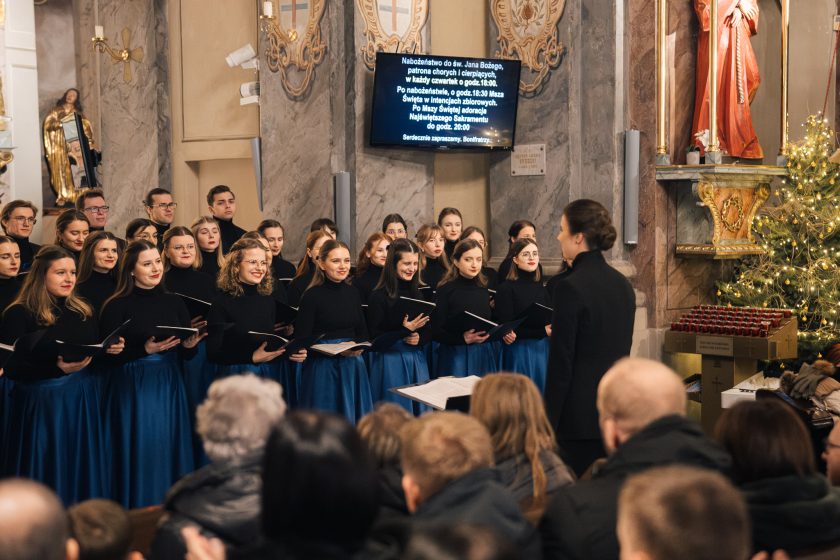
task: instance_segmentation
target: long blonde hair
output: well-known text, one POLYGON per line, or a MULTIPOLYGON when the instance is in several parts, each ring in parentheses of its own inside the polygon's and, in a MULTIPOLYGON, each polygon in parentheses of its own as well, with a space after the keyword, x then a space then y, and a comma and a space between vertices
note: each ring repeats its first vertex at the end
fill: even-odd
POLYGON ((490 432, 496 463, 525 454, 531 465, 533 484, 533 500, 542 500, 546 495, 547 479, 541 455, 543 451, 556 451, 555 435, 546 415, 542 396, 533 381, 521 374, 501 373, 484 377, 476 385, 471 396, 470 415, 482 422, 490 432))
MULTIPOLYGON (((332 237, 325 228, 320 228, 307 234, 305 245, 306 249, 302 258, 299 262, 297 266, 294 278, 300 277, 309 272, 314 263, 315 258, 308 255, 307 252, 312 250, 317 242, 319 240, 325 237, 332 239, 332 237)), ((318 268, 319 267, 315 266, 313 272, 317 272, 318 268)))
MULTIPOLYGON (((233 244, 220 270, 217 280, 217 287, 222 291, 235 297, 243 295, 244 291, 239 276, 240 267, 243 260, 245 251, 249 249, 258 249, 265 252, 266 250, 262 243, 257 239, 243 238, 233 244)), ((262 295, 270 295, 273 291, 273 276, 268 268, 266 273, 257 288, 258 293, 262 295)))
MULTIPOLYGON (((198 245, 197 236, 198 231, 203 224, 212 224, 218 226, 218 222, 212 216, 201 216, 191 223, 190 228, 196 240, 197 250, 197 260, 200 264, 201 253, 201 249, 198 245)), ((222 249, 221 238, 221 232, 220 235, 220 243, 216 250, 216 259, 217 263, 220 268, 223 266, 225 259, 222 249)))
MULTIPOLYGON (((46 326, 53 326, 57 320, 55 310, 57 303, 55 296, 49 293, 46 287, 45 277, 49 269, 55 261, 66 258, 74 260, 69 251, 56 245, 48 245, 41 248, 36 255, 29 271, 17 296, 6 309, 15 305, 21 305, 34 315, 39 325, 46 326)), ((75 288, 66 299, 65 306, 78 314, 85 320, 91 317, 93 313, 91 306, 82 298, 75 294, 75 288)))
MULTIPOLYGON (((424 246, 428 241, 438 235, 445 243, 446 238, 442 227, 436 224, 424 224, 417 232, 415 238, 420 251, 421 279, 426 283, 421 272, 426 268, 426 256, 424 246)), ((438 259, 443 268, 447 273, 450 269, 451 265, 445 251, 443 251, 438 259)))

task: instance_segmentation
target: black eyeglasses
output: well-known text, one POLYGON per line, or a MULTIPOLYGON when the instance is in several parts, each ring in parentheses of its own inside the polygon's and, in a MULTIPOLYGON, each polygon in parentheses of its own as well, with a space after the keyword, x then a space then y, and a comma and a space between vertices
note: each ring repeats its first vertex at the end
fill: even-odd
POLYGON ((173 202, 169 203, 161 203, 148 206, 151 208, 157 208, 161 210, 170 209, 174 209, 178 206, 176 202, 173 202))
POLYGON ((88 207, 84 209, 85 212, 100 213, 106 213, 110 210, 110 206, 91 206, 93 207, 88 207))

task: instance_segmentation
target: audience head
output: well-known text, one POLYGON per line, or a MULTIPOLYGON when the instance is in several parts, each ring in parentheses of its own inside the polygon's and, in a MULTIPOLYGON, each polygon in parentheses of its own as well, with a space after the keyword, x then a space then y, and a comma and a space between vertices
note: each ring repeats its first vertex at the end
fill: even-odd
POLYGON ((383 219, 382 228, 382 233, 386 234, 391 240, 402 238, 407 238, 407 226, 406 222, 400 214, 393 213, 388 215, 383 219))
POLYGON ((55 243, 75 253, 79 253, 83 248, 85 239, 90 232, 90 224, 84 213, 74 209, 67 209, 62 212, 56 220, 56 228, 55 243))
POLYGON ((535 281, 541 280, 539 265, 540 260, 538 247, 535 241, 529 238, 523 238, 511 243, 507 257, 511 259, 512 264, 505 280, 517 280, 522 273, 533 273, 535 281))
POLYGON ((447 207, 441 210, 438 217, 437 223, 443 230, 445 239, 449 241, 454 242, 458 240, 461 234, 463 225, 463 219, 460 212, 457 208, 447 207))
POLYGON ((164 233, 163 242, 163 256, 164 264, 167 270, 171 266, 184 269, 188 268, 199 269, 201 266, 201 254, 197 247, 197 243, 192 230, 184 226, 176 226, 169 229, 164 233))
MULTIPOLYGON (((840 486, 840 424, 835 424, 829 435, 825 441, 825 445, 822 457, 827 466, 827 476, 831 484, 835 486, 840 486)), ((2 254, 0 254, 0 259, 2 259, 2 254)))
POLYGON ((33 481, 21 479, 0 479, 0 558, 7 560, 76 560, 78 556, 78 544, 71 537, 69 520, 57 496, 45 486, 33 481))
POLYGON ((372 265, 380 268, 384 267, 387 256, 389 246, 391 242, 391 238, 383 233, 376 232, 370 235, 359 254, 357 265, 356 275, 360 276, 372 265))
POLYGON ((357 429, 366 446, 375 466, 380 469, 391 466, 400 466, 401 450, 400 429, 413 418, 404 408, 394 403, 380 402, 373 411, 365 415, 357 424, 357 429))
POLYGON ((76 200, 75 206, 77 210, 84 213, 88 220, 92 229, 104 229, 107 223, 109 208, 106 203, 103 191, 99 187, 82 192, 76 200))
POLYGON ((232 246, 220 270, 217 280, 217 285, 220 290, 234 296, 241 296, 244 292, 243 286, 257 286, 258 293, 265 295, 271 295, 273 288, 273 277, 268 272, 269 263, 266 249, 261 241, 254 239, 239 239, 232 246))
POLYGON ((158 240, 158 236, 157 229, 150 219, 138 218, 130 221, 126 227, 126 231, 125 235, 126 243, 143 240, 148 241, 156 245, 158 240))
POLYGON ((481 271, 483 264, 483 248, 475 239, 465 239, 457 243, 454 248, 451 257, 451 267, 444 276, 440 282, 439 286, 455 280, 461 277, 467 279, 473 280, 482 287, 486 287, 486 280, 481 271))
POLYGON ((598 386, 597 399, 599 421, 606 451, 610 453, 636 433, 658 419, 672 415, 685 415, 687 403, 685 389, 679 376, 672 370, 660 362, 639 358, 622 358, 605 373, 598 386))
POLYGON ((807 428, 791 407, 776 399, 761 399, 753 401, 743 401, 724 411, 715 427, 715 438, 731 454, 733 479, 738 485, 764 479, 793 475, 805 476, 816 472, 813 448, 807 428))
POLYGON ((312 222, 310 228, 310 232, 315 232, 319 230, 325 230, 328 235, 334 239, 337 239, 339 232, 337 227, 335 223, 332 219, 326 218, 319 218, 312 222))
POLYGON ((171 224, 174 219, 177 204, 173 199, 172 194, 168 191, 162 188, 154 188, 149 191, 144 200, 144 205, 149 218, 153 222, 157 224, 166 225, 171 224))
POLYGON ((505 540, 489 528, 459 523, 454 525, 441 523, 429 525, 422 525, 413 530, 407 543, 405 551, 401 557, 402 560, 520 560, 520 556, 510 542, 505 540))
POLYGON ((349 550, 361 545, 378 512, 379 504, 379 485, 377 473, 371 464, 363 443, 355 428, 342 417, 333 414, 311 411, 293 411, 277 424, 270 436, 266 447, 263 473, 262 508, 263 533, 270 539, 277 542, 302 541, 330 543, 349 550))
POLYGON ((580 253, 592 250, 604 251, 613 247, 617 237, 617 232, 605 207, 596 201, 587 199, 577 199, 566 206, 561 217, 560 226, 560 231, 557 238, 560 243, 563 257, 566 261, 572 262, 580 253))
POLYGON ((400 281, 410 283, 410 290, 415 293, 419 288, 419 266, 420 251, 416 244, 407 239, 396 239, 389 246, 385 263, 380 281, 377 287, 384 287, 389 298, 394 298, 398 297, 400 281))
POLYGON ((282 396, 282 387, 275 381, 260 378, 252 374, 229 376, 213 382, 208 389, 207 398, 196 410, 196 431, 202 440, 204 449, 210 459, 215 462, 236 460, 257 453, 262 454, 267 438, 273 427, 285 415, 286 405, 282 396))
POLYGON ((124 508, 115 502, 105 499, 91 499, 72 506, 68 511, 72 534, 79 546, 79 560, 125 560, 129 558, 142 560, 142 556, 139 552, 129 553, 132 542, 132 529, 128 514, 124 508))
POLYGON ((20 271, 21 260, 19 244, 11 237, 4 235, 0 237, 0 279, 7 279, 16 277, 20 271))
POLYGON ((79 259, 77 278, 78 283, 86 281, 94 271, 103 274, 112 272, 118 264, 120 255, 117 238, 112 233, 104 231, 95 231, 86 238, 79 259))
POLYGON ((480 421, 489 430, 495 461, 498 463, 507 459, 525 455, 531 465, 533 484, 533 498, 540 499, 545 495, 547 479, 540 455, 542 451, 554 451, 556 447, 554 432, 546 415, 542 396, 533 381, 524 375, 511 373, 500 373, 484 377, 475 386, 470 402, 470 415, 480 421))
POLYGON ((37 222, 37 207, 29 201, 21 200, 13 200, 5 205, 0 213, 0 224, 7 235, 19 238, 29 238, 32 232, 34 226, 37 222))
POLYGON ((536 232, 534 223, 528 220, 522 220, 518 220, 513 223, 508 230, 509 242, 511 244, 521 239, 529 239, 536 242, 536 232))
POLYGON ((280 222, 270 219, 262 221, 258 226, 257 230, 263 235, 268 242, 273 256, 280 259, 284 243, 284 229, 280 222))
POLYGON ((17 296, 10 305, 20 304, 34 315, 40 325, 47 326, 55 324, 57 318, 54 311, 59 298, 65 298, 65 306, 88 319, 92 314, 92 309, 86 301, 75 294, 76 276, 77 265, 73 257, 65 248, 54 245, 46 245, 39 250, 17 296))
POLYGON ((476 470, 492 467, 494 463, 491 439, 487 429, 476 419, 458 412, 433 412, 412 420, 403 427, 400 433, 402 445, 401 463, 404 475, 402 483, 409 511, 414 512, 420 504, 436 494, 448 484, 476 470))
POLYGON ((301 260, 296 270, 296 277, 301 276, 310 271, 314 272, 317 266, 314 266, 318 259, 322 247, 325 242, 334 238, 324 229, 319 229, 308 233, 306 240, 306 252, 304 256, 301 260))
POLYGON ((750 522, 745 502, 740 493, 720 473, 686 466, 668 466, 649 469, 628 479, 621 490, 618 505, 617 535, 619 540, 622 560, 669 560, 677 558, 684 560, 743 560, 749 558, 751 546, 750 522))
POLYGON ((209 210, 213 217, 219 220, 230 221, 233 219, 236 209, 236 204, 235 195, 227 185, 216 185, 209 190, 206 198, 209 210))

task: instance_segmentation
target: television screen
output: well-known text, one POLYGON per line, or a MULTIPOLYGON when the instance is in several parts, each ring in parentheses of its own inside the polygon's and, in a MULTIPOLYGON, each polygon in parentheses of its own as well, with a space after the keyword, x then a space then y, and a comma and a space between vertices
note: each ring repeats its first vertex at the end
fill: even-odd
POLYGON ((521 63, 517 60, 483 59, 379 52, 377 56, 374 84, 370 140, 371 146, 406 146, 437 149, 499 149, 508 150, 513 149, 521 63))

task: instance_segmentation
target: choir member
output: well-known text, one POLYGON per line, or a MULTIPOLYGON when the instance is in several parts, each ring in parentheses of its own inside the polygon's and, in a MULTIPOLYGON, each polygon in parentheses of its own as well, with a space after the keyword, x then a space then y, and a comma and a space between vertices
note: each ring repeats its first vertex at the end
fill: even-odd
POLYGON ((337 239, 339 232, 336 224, 333 219, 327 218, 320 218, 313 221, 310 227, 310 232, 315 232, 322 229, 326 230, 330 237, 334 239, 337 239))
POLYGON ((0 223, 6 235, 14 239, 19 246, 21 257, 20 272, 27 272, 40 246, 30 242, 29 239, 34 226, 37 222, 37 215, 38 209, 31 202, 22 200, 13 200, 5 205, 0 213, 0 223))
POLYGON ((158 230, 153 222, 144 218, 138 218, 130 221, 126 227, 126 231, 125 235, 126 243, 143 240, 150 242, 158 246, 158 230))
MULTIPOLYGON (((21 260, 20 250, 15 240, 11 237, 3 235, 0 238, 0 317, 8 305, 16 298, 22 283, 18 274, 20 272, 21 260)), ((3 450, 5 450, 7 420, 9 412, 10 400, 13 383, 4 374, 0 364, 0 477, 4 472, 3 450)))
MULTIPOLYGON (((495 310, 497 321, 501 323, 512 321, 520 317, 536 303, 549 308, 551 305, 547 291, 543 285, 539 264, 539 252, 537 244, 529 238, 523 238, 513 243, 508 254, 512 265, 504 282, 499 285, 495 298, 495 310)), ((502 349, 502 370, 521 373, 532 379, 541 392, 544 390, 548 351, 548 337, 551 333, 550 321, 539 326, 527 326, 523 325, 516 329, 516 341, 502 349)))
POLYGON ((62 212, 56 220, 56 225, 55 244, 68 250, 73 256, 77 263, 84 244, 85 239, 88 235, 90 231, 90 224, 84 213, 74 209, 69 209, 62 212))
POLYGON ((209 216, 201 216, 194 221, 190 226, 198 245, 200 252, 200 271, 210 276, 215 283, 221 266, 224 262, 224 257, 221 245, 221 237, 218 223, 215 219, 209 216))
POLYGON ((246 231, 233 223, 236 207, 235 195, 227 185, 216 185, 208 191, 207 198, 208 208, 211 214, 216 220, 218 224, 221 236, 221 240, 222 252, 226 254, 237 240, 241 238, 246 231))
POLYGON ((546 410, 555 430, 566 462, 579 474, 603 453, 598 414, 595 406, 598 383, 606 371, 620 358, 628 355, 631 347, 635 313, 635 294, 628 280, 605 261, 602 252, 611 248, 616 240, 617 232, 606 209, 598 202, 582 199, 571 203, 563 210, 558 238, 564 259, 571 263, 570 270, 556 282, 553 294, 553 322, 545 392, 546 410))
POLYGON ((382 233, 386 234, 391 240, 408 237, 408 228, 405 220, 399 213, 393 213, 386 216, 383 220, 382 229, 382 233))
POLYGON ((297 307, 303 293, 311 283, 317 268, 317 260, 321 248, 326 241, 333 238, 327 229, 319 229, 308 233, 306 240, 306 253, 299 263, 294 277, 287 289, 288 304, 297 307))
POLYGON ((481 228, 474 226, 470 226, 463 230, 459 240, 472 239, 478 242, 482 249, 483 253, 483 263, 481 272, 487 281, 487 288, 495 290, 498 283, 496 270, 491 267, 487 266, 488 259, 487 254, 487 245, 486 236, 481 228))
MULTIPOLYGON (((10 397, 6 449, 5 474, 36 479, 48 485, 67 503, 107 495, 108 479, 103 442, 100 379, 87 368, 91 361, 90 357, 77 361, 65 361, 56 340, 80 344, 94 344, 100 341, 97 323, 90 305, 76 294, 76 262, 67 250, 56 246, 46 246, 39 251, 17 297, 5 311, 0 329, 0 342, 10 345, 25 335, 44 329, 37 346, 14 362, 6 364, 5 374, 16 383, 10 397)), ((110 354, 119 354, 124 348, 120 340, 105 350, 110 354)))
MULTIPOLYGON (((110 208, 107 204, 102 189, 98 188, 83 191, 76 200, 76 209, 84 213, 90 223, 90 229, 91 233, 98 231, 104 231, 106 227, 110 208)), ((125 248, 125 240, 117 237, 118 248, 121 254, 125 248)))
MULTIPOLYGON (((441 373, 458 376, 473 374, 480 375, 500 370, 499 345, 488 341, 489 336, 485 330, 470 329, 463 332, 456 332, 448 324, 452 319, 466 311, 488 320, 491 318, 491 307, 485 279, 481 273, 483 261, 483 250, 480 244, 471 238, 457 243, 452 255, 452 268, 438 286, 435 302, 437 306, 432 317, 433 337, 439 344, 434 370, 436 374, 441 373)), ((503 339, 507 345, 515 341, 515 333, 509 332, 503 339)))
POLYGON ((367 304, 370 294, 379 283, 385 263, 391 238, 385 234, 376 232, 369 237, 359 254, 356 267, 356 273, 351 283, 358 289, 363 305, 367 304))
MULTIPOLYGON (((509 246, 521 239, 528 239, 536 241, 536 233, 534 223, 528 220, 516 220, 510 227, 508 231, 508 240, 509 246)), ((510 254, 500 263, 498 271, 498 278, 499 284, 506 281, 512 263, 510 254)), ((542 276, 542 268, 540 264, 540 272, 542 276)))
POLYGON ((430 320, 430 314, 421 314, 411 317, 401 314, 397 306, 400 297, 422 300, 419 288, 419 249, 411 240, 397 239, 390 245, 379 286, 371 294, 367 311, 367 324, 372 338, 404 328, 411 333, 384 352, 370 352, 367 357, 374 402, 385 400, 397 403, 416 415, 426 410, 420 404, 395 394, 388 389, 429 381, 429 371, 426 354, 422 346, 420 331, 430 320))
MULTIPOLYGON (((312 283, 301 298, 299 312, 295 326, 295 336, 303 337, 319 334, 324 334, 323 343, 354 341, 367 341, 368 335, 358 290, 346 282, 350 269, 350 254, 347 245, 340 241, 329 239, 321 246, 312 283)), ((353 424, 373 408, 367 368, 359 351, 349 351, 334 358, 312 351, 303 368, 300 402, 301 407, 332 411, 343 413, 353 424)))
POLYGON ((280 222, 270 219, 262 221, 258 226, 257 230, 267 239, 272 253, 272 268, 275 281, 282 279, 290 279, 294 277, 296 272, 295 266, 289 261, 284 259, 282 255, 282 251, 284 244, 285 231, 280 222))
POLYGON ((95 316, 99 317, 105 301, 112 296, 116 288, 116 271, 120 255, 118 238, 108 231, 96 231, 89 235, 85 240, 79 259, 77 279, 77 293, 84 298, 92 306, 95 316))
POLYGON ((440 226, 433 224, 421 226, 416 237, 418 245, 423 252, 421 276, 422 283, 434 291, 450 267, 448 256, 444 253, 445 242, 444 231, 440 226))
POLYGON ((453 250, 459 239, 462 232, 463 220, 461 213, 457 208, 447 207, 442 209, 439 214, 437 224, 444 230, 445 246, 445 252, 447 257, 451 259, 453 250))
MULTIPOLYGON (((288 296, 284 282, 278 282, 274 276, 273 271, 273 263, 274 259, 270 244, 263 234, 256 230, 247 232, 241 237, 259 241, 265 249, 267 253, 268 269, 268 273, 272 278, 272 297, 277 301, 288 305, 288 296)), ((284 330, 284 333, 289 332, 284 330)))
POLYGON ((168 488, 182 476, 194 468, 188 404, 183 379, 178 347, 184 357, 191 357, 203 335, 194 334, 182 340, 175 336, 155 335, 159 326, 190 328, 190 317, 186 306, 179 296, 165 292, 162 284, 164 269, 160 254, 154 243, 142 239, 129 244, 120 265, 115 293, 104 305, 101 318, 101 334, 109 333, 131 319, 125 330, 126 347, 110 371, 106 391, 106 422, 111 434, 111 462, 114 471, 113 498, 129 509, 161 503, 168 488))
POLYGON ((144 201, 146 211, 149 219, 154 225, 156 229, 158 250, 162 250, 163 235, 169 228, 174 220, 177 204, 173 199, 172 194, 168 191, 162 188, 153 188, 147 194, 144 201))

